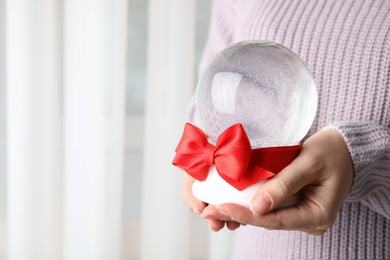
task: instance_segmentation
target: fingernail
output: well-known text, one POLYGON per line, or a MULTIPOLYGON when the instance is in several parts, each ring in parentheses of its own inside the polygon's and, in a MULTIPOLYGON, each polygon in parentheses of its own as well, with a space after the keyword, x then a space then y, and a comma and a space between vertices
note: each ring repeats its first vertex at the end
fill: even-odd
POLYGON ((268 212, 272 204, 271 200, 268 194, 264 193, 262 193, 260 194, 252 200, 250 207, 250 210, 255 214, 260 215, 265 213, 268 212))

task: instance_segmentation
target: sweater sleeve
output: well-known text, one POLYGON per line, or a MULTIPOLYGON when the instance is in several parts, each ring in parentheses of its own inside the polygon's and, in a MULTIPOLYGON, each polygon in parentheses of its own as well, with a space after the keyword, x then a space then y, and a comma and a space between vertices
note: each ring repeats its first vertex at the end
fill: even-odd
POLYGON ((339 131, 345 140, 350 152, 354 169, 354 179, 351 190, 347 198, 346 202, 360 202, 380 214, 390 219, 390 132, 389 128, 374 123, 350 122, 339 122, 333 124, 328 127, 339 131))

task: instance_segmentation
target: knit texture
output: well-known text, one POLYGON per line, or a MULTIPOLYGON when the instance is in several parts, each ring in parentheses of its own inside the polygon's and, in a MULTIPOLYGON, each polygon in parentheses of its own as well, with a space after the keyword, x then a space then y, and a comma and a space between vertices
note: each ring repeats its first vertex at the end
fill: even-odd
POLYGON ((325 128, 332 128, 338 130, 344 138, 348 146, 354 166, 354 181, 349 196, 338 214, 336 224, 322 236, 312 236, 301 232, 289 231, 269 231, 261 228, 248 226, 239 228, 236 234, 236 241, 233 254, 235 259, 390 259, 390 70, 390 0, 320 0, 316 1, 302 0, 214 0, 213 5, 209 37, 200 66, 200 72, 215 54, 233 43, 244 40, 269 40, 281 43, 296 52, 307 64, 316 81, 319 94, 318 111, 309 135, 325 128))

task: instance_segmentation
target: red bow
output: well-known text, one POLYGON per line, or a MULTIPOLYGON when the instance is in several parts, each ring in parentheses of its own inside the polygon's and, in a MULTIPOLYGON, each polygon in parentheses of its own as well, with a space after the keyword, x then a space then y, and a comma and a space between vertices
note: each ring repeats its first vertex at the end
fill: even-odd
POLYGON ((200 181, 207 179, 209 169, 211 165, 215 165, 217 171, 223 179, 238 190, 242 190, 253 184, 265 179, 273 176, 291 162, 297 155, 301 147, 300 145, 283 147, 276 147, 255 149, 251 149, 249 140, 242 125, 236 124, 226 129, 218 138, 215 146, 207 142, 207 137, 200 129, 193 125, 186 123, 184 130, 183 135, 176 149, 176 155, 173 161, 174 165, 184 170, 191 176, 200 181))

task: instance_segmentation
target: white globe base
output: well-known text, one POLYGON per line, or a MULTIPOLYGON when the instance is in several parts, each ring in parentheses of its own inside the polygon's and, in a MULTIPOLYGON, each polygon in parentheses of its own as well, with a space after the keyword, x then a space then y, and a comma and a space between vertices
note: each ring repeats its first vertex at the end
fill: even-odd
MULTIPOLYGON (((267 180, 262 181, 252 185, 245 189, 241 191, 236 189, 221 178, 216 169, 215 166, 211 166, 208 175, 207 179, 204 181, 197 181, 193 184, 192 189, 194 196, 200 200, 206 203, 214 205, 219 205, 225 203, 235 203, 249 208, 250 202, 252 198, 255 193, 267 180)), ((278 208, 289 207, 295 205, 299 200, 299 195, 294 195, 296 196, 291 197, 280 205, 278 208)))

